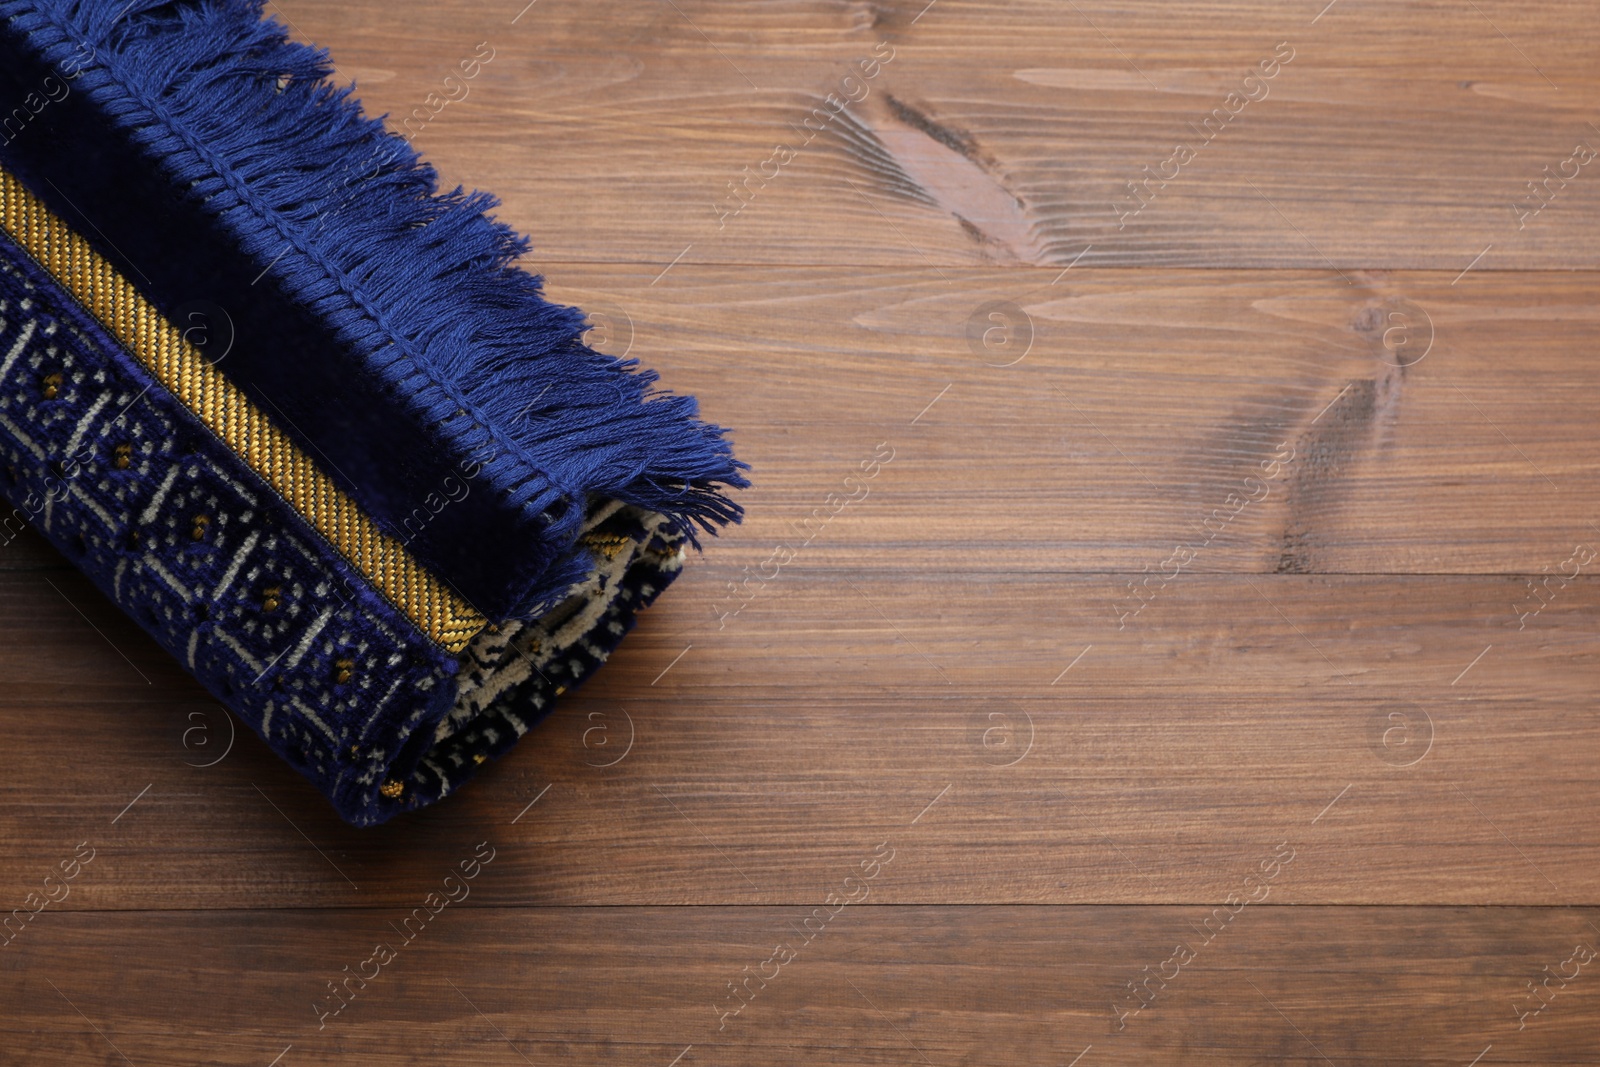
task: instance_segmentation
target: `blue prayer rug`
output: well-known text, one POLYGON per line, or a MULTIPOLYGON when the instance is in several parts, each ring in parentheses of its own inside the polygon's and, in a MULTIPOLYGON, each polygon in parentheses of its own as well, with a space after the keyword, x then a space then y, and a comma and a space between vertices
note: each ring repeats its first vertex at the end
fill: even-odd
POLYGON ((326 53, 291 41, 254 0, 0 0, 0 490, 11 507, 0 519, 0 541, 34 526, 225 705, 328 796, 345 820, 367 826, 440 799, 512 744, 600 664, 682 566, 686 547, 742 514, 725 492, 748 484, 721 428, 698 420, 695 399, 658 389, 654 373, 587 348, 583 313, 545 300, 539 279, 516 265, 528 242, 486 214, 495 202, 481 193, 438 192, 435 171, 331 81, 326 53))

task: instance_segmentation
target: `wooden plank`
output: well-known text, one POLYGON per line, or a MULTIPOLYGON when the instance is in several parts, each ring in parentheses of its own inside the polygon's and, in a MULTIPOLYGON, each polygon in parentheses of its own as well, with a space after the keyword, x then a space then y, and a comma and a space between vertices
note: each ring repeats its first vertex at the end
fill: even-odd
POLYGON ((1593 275, 1488 273, 1453 286, 1448 274, 1138 271, 957 271, 812 268, 775 271, 679 266, 659 286, 600 267, 565 267, 555 296, 597 308, 616 348, 659 368, 675 389, 699 394, 709 418, 734 425, 739 452, 754 467, 748 523, 721 540, 714 558, 757 565, 833 494, 859 498, 805 551, 820 564, 857 567, 960 568, 1010 570, 1143 570, 1195 536, 1208 542, 1191 565, 1198 570, 1386 573, 1540 572, 1599 534, 1600 452, 1590 428, 1598 365, 1573 357, 1600 344, 1593 275), (1199 531, 1210 515, 1282 453, 1268 492, 1211 536, 1199 531), (895 457, 868 486, 844 482, 882 443, 895 457))
MULTIPOLYGON (((0 1028, 10 1064, 97 1062, 240 1064, 595 1064, 902 1063, 1133 1064, 1352 1064, 1585 1063, 1600 1014, 1592 967, 1575 962, 1575 946, 1594 952, 1596 912, 1570 909, 1285 908, 1262 902, 1221 917, 1201 908, 849 907, 821 919, 800 908, 459 909, 451 906, 397 934, 403 911, 51 914, 5 954, 31 977, 9 1000, 0 1028), (1515 1008, 1530 1012, 1526 983, 1577 968, 1576 978, 1550 981, 1545 1008, 1519 1025, 1515 1008), (336 1005, 327 984, 358 971, 340 1011, 318 1029, 318 1003, 336 1005), (114 955, 120 980, 102 981, 93 972, 114 955), (379 942, 394 952, 387 965, 368 964, 379 942), (1191 953, 1183 966, 1171 962, 1180 943, 1191 953), (737 1001, 728 986, 748 979, 737 1001)), ((416 903, 443 884, 443 869, 411 872, 416 903)), ((508 879, 495 860, 466 889, 508 879)), ((897 878, 898 856, 878 880, 897 878)))
POLYGON ((0 870, 17 886, 49 871, 56 854, 87 838, 108 857, 65 906, 72 909, 399 905, 416 870, 446 865, 463 840, 494 827, 509 878, 480 896, 493 904, 816 903, 848 856, 888 838, 912 844, 882 902, 1190 903, 1220 900, 1254 854, 1288 838, 1309 856, 1281 892, 1290 903, 1557 904, 1600 900, 1600 829, 1585 815, 1597 801, 1592 756, 1600 744, 1592 709, 1600 584, 1581 576, 1524 619, 1513 610, 1527 583, 1507 577, 1180 576, 1118 629, 1122 577, 828 571, 801 562, 762 588, 721 630, 711 614, 728 569, 702 566, 656 606, 610 664, 517 749, 449 803, 375 831, 343 827, 318 795, 245 731, 223 759, 230 722, 129 623, 66 575, 54 579, 88 621, 37 575, 0 575, 0 733, 11 739, 14 770, 0 786, 0 870))
POLYGON ((536 236, 540 261, 685 263, 1035 265, 1163 265, 1373 268, 1595 268, 1600 256, 1586 236, 1600 220, 1592 179, 1595 26, 1581 3, 1388 6, 1352 0, 1327 5, 1220 2, 1150 6, 943 3, 845 6, 809 2, 549 5, 415 10, 283 1, 272 6, 302 36, 328 46, 372 110, 403 119, 449 180, 491 189, 506 200, 505 217, 536 236))

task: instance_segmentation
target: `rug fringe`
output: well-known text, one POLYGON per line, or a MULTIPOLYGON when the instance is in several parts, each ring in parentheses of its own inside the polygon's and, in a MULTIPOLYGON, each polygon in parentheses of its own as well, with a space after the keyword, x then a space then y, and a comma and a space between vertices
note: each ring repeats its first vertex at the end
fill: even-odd
POLYGON ((414 398, 460 456, 484 456, 482 478, 559 540, 577 536, 587 494, 599 493, 667 514, 698 548, 694 527, 711 533, 744 513, 723 491, 749 485, 723 428, 699 421, 696 399, 654 389, 657 374, 595 351, 580 341, 587 324, 580 310, 546 301, 540 278, 516 266, 529 242, 487 214, 498 202, 482 192, 438 192, 436 173, 405 140, 363 114, 349 87, 336 87, 326 51, 291 42, 282 26, 263 18, 263 0, 0 0, 0 15, 30 37, 48 64, 82 66, 74 83, 138 145, 162 163, 178 188, 189 188, 279 285, 334 329, 400 397, 414 398))

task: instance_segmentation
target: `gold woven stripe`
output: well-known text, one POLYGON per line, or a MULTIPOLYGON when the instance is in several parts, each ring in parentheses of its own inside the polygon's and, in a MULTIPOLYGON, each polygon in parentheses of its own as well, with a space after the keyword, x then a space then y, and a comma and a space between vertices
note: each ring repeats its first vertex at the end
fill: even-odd
POLYGON ((488 621, 415 560, 400 542, 380 532, 372 520, 237 388, 104 259, 5 170, 0 167, 0 226, 117 338, 171 392, 254 471, 265 480, 395 606, 435 642, 452 653, 461 651, 488 621))

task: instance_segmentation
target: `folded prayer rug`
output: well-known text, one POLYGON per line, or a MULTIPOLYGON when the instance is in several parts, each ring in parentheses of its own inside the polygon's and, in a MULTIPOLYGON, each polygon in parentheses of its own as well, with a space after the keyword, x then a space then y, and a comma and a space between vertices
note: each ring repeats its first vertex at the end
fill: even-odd
POLYGON ((587 347, 583 313, 545 300, 539 279, 516 265, 527 241, 486 214, 495 202, 481 193, 445 192, 405 139, 364 115, 322 51, 290 41, 257 0, 0 0, 0 496, 0 542, 32 525, 355 824, 371 825, 439 799, 512 744, 598 666, 683 565, 686 545, 742 515, 725 491, 748 484, 721 428, 698 420, 695 399, 658 389, 655 374, 587 347))

